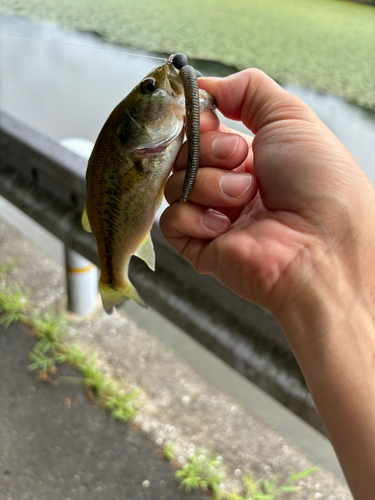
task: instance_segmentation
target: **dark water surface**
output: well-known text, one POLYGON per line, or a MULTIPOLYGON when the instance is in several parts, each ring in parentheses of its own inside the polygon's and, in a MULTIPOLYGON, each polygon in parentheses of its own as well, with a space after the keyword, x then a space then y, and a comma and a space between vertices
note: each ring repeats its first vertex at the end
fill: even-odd
MULTIPOLYGON (((0 108, 8 112, 58 140, 69 137, 80 137, 94 141, 111 110, 139 81, 161 61, 79 47, 0 37, 0 108)), ((319 94, 309 89, 299 88, 291 84, 284 86, 287 90, 301 97, 346 146, 375 186, 375 113, 351 104, 335 96, 319 94)), ((94 34, 69 31, 48 23, 41 23, 18 17, 0 15, 0 34, 59 41, 74 44, 131 52, 141 55, 146 53, 136 49, 129 49, 106 43, 94 34)), ((223 76, 235 72, 236 68, 225 66, 215 62, 190 61, 207 76, 223 76)), ((244 131, 242 124, 232 123, 238 129, 244 131)))

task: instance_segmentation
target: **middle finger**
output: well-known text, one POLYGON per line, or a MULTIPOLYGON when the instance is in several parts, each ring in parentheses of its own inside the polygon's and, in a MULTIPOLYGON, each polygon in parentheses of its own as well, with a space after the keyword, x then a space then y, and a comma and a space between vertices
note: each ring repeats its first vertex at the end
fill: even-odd
MULTIPOLYGON (((241 207, 250 202, 256 194, 257 188, 257 184, 254 176, 246 172, 237 172, 239 171, 226 172, 219 168, 207 168, 198 169, 195 184, 189 197, 189 201, 200 205, 226 208, 231 207, 241 207)), ((185 171, 179 171, 172 175, 169 179, 165 187, 165 197, 169 204, 175 203, 180 199, 184 178, 185 171)))
MULTIPOLYGON (((248 156, 249 150, 248 144, 244 138, 238 134, 226 133, 215 131, 210 131, 200 134, 200 160, 199 162, 201 166, 212 166, 222 168, 232 169, 242 164, 248 156)), ((182 146, 176 159, 174 167, 176 172, 185 168, 187 163, 187 143, 185 142, 182 146)))

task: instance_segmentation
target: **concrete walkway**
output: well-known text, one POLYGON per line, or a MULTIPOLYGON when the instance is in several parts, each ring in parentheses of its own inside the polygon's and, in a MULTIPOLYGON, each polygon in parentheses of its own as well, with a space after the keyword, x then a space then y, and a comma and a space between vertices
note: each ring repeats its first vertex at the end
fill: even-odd
MULTIPOLYGON (((314 461, 293 443, 293 428, 300 445, 305 443, 319 465, 325 464, 339 475, 340 471, 332 457, 332 451, 326 439, 249 383, 228 372, 222 373, 220 364, 211 363, 202 351, 196 351, 196 365, 206 369, 206 378, 226 380, 226 391, 239 396, 239 400, 232 397, 194 370, 167 345, 137 325, 130 317, 122 314, 107 316, 100 307, 92 317, 70 323, 71 336, 88 352, 96 351, 98 363, 102 371, 118 379, 125 378, 127 382, 142 389, 142 405, 134 419, 134 425, 149 437, 144 437, 127 425, 117 423, 85 399, 82 387, 60 385, 56 387, 36 385, 26 367, 29 363, 27 354, 34 342, 21 327, 0 336, 10 344, 2 349, 4 360, 0 360, 0 379, 10 381, 2 385, 1 407, 7 414, 0 417, 2 443, 0 461, 7 488, 20 488, 24 483, 25 493, 35 496, 22 496, 17 489, 7 496, 6 490, 0 490, 0 500, 8 500, 53 498, 58 500, 95 498, 92 492, 114 498, 134 499, 141 493, 150 499, 179 498, 171 469, 163 459, 157 460, 165 443, 173 442, 177 459, 183 464, 192 451, 204 449, 220 454, 227 476, 225 487, 230 488, 239 483, 242 474, 250 470, 258 476, 289 475, 290 471, 298 471, 314 465, 314 461), (289 440, 264 422, 271 421, 289 431, 289 440), (65 407, 64 400, 67 396, 72 402, 71 408, 65 407), (211 377, 207 369, 211 364, 216 370, 211 377), (148 482, 160 490, 147 488, 148 482)), ((7 277, 7 285, 19 284, 23 290, 30 290, 36 311, 49 309, 51 305, 64 306, 66 299, 64 269, 0 218, 0 263, 16 259, 18 265, 7 277)), ((300 482, 300 492, 292 494, 295 499, 350 500, 348 488, 333 473, 322 468, 300 482)))
MULTIPOLYGON (((26 327, 16 323, 7 329, 0 327, 0 498, 4 500, 81 500, 102 499, 111 500, 156 499, 161 500, 188 499, 195 500, 207 498, 202 492, 187 493, 178 488, 178 483, 174 477, 174 470, 147 436, 131 426, 122 424, 112 419, 107 412, 93 405, 85 395, 82 386, 65 383, 55 385, 35 383, 35 374, 27 371, 30 361, 29 352, 35 344, 26 327)), ((70 376, 80 376, 70 366, 59 367, 59 377, 70 376)))

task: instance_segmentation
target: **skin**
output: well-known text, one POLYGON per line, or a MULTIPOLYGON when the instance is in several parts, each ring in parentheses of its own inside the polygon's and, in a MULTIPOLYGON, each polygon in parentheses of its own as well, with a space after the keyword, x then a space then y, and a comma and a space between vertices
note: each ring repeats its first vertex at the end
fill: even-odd
POLYGON ((217 99, 220 111, 227 117, 242 121, 255 135, 255 139, 227 130, 211 112, 201 116, 201 150, 198 176, 187 204, 179 204, 186 162, 186 144, 182 146, 175 164, 175 171, 166 185, 165 195, 170 205, 161 218, 160 225, 165 237, 180 254, 192 263, 197 272, 214 276, 235 293, 249 301, 268 308, 280 325, 299 363, 355 498, 365 500, 374 499, 375 483, 375 262, 375 192, 371 184, 350 154, 305 103, 285 91, 261 71, 250 69, 223 79, 211 78, 199 79, 199 86, 217 99))

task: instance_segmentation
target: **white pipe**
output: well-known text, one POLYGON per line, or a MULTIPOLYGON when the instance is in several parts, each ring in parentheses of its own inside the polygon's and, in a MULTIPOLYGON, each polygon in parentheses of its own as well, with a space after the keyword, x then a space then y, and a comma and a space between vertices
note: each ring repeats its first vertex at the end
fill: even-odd
POLYGON ((95 311, 98 291, 98 268, 88 260, 75 251, 65 246, 66 274, 67 278, 68 300, 68 310, 79 315, 86 315, 95 311))

